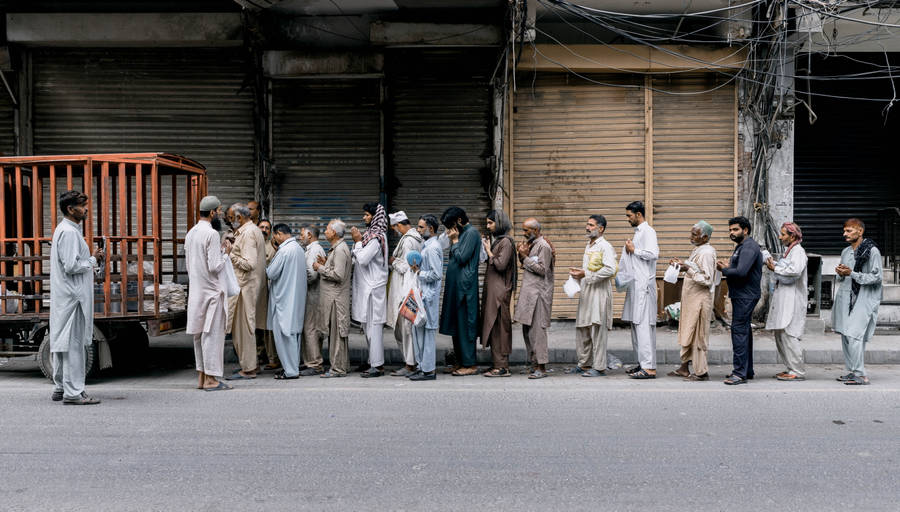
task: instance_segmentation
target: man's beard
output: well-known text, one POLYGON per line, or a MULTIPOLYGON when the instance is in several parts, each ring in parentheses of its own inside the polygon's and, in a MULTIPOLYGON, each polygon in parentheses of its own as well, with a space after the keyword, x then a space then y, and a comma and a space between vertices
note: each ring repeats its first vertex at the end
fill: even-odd
POLYGON ((588 230, 586 233, 586 238, 591 239, 595 239, 599 237, 599 233, 598 230, 588 230))
POLYGON ((744 240, 744 236, 742 235, 730 235, 730 239, 734 242, 739 244, 740 243, 744 240))
POLYGON ((526 234, 526 241, 531 242, 532 242, 536 239, 536 235, 532 234, 528 234, 527 236, 526 234))
POLYGON ((217 217, 211 220, 211 227, 217 231, 221 231, 223 226, 222 223, 221 219, 217 217))
POLYGON ((426 230, 424 233, 420 233, 421 237, 422 235, 423 240, 427 240, 433 236, 433 234, 429 233, 430 232, 426 230))

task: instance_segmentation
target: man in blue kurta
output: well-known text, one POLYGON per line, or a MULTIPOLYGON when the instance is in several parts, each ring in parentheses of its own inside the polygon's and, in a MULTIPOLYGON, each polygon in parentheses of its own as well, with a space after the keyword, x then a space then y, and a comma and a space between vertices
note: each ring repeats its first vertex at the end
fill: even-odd
POLYGON ((306 261, 304 250, 292 235, 290 227, 285 224, 276 224, 273 228, 273 238, 278 245, 276 253, 266 270, 267 277, 270 281, 267 325, 271 327, 273 334, 276 348, 283 370, 275 375, 275 379, 295 379, 299 377, 300 337, 303 330, 307 284, 306 261))
POLYGON ((848 373, 836 379, 849 385, 869 385, 864 365, 865 345, 874 333, 880 303, 882 299, 882 257, 878 249, 870 239, 863 237, 865 226, 861 219, 851 218, 844 223, 843 230, 844 240, 851 244, 842 251, 841 262, 835 269, 839 286, 833 309, 833 330, 841 334, 844 359, 848 373))
POLYGON ((418 371, 408 379, 415 381, 435 380, 435 341, 438 325, 440 296, 442 281, 443 250, 436 234, 439 226, 437 217, 428 213, 420 218, 416 229, 425 241, 421 254, 422 261, 415 269, 426 315, 426 321, 423 325, 413 327, 412 331, 416 362, 418 363, 418 371))
POLYGON ((442 213, 441 222, 447 229, 446 234, 451 244, 446 275, 440 326, 440 334, 451 335, 457 363, 452 373, 457 376, 476 374, 476 347, 479 305, 478 294, 478 270, 481 247, 480 237, 477 231, 470 223, 465 211, 457 207, 450 207, 442 213))

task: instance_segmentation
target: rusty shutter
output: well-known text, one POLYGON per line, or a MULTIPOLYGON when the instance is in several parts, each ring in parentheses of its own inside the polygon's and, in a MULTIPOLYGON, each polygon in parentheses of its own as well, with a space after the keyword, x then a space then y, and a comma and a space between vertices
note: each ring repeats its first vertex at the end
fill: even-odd
POLYGON ((716 89, 721 83, 712 75, 698 77, 654 80, 652 98, 653 210, 652 225, 657 231, 660 250, 658 269, 661 276, 672 257, 687 258, 693 248, 690 242, 690 228, 700 220, 705 220, 715 227, 711 241, 721 258, 731 254, 734 244, 729 240, 727 222, 734 214, 736 102, 735 89, 730 84, 716 89))
POLYGON ((327 80, 274 80, 273 85, 273 149, 275 172, 273 191, 273 220, 290 224, 294 227, 309 223, 324 227, 331 218, 342 218, 349 225, 361 225, 362 208, 365 203, 380 201, 380 97, 378 80, 358 79, 341 81, 327 80))
POLYGON ((490 172, 485 160, 492 154, 492 95, 488 82, 496 54, 495 50, 469 50, 465 52, 458 50, 434 51, 402 50, 387 56, 391 80, 388 87, 390 127, 389 201, 392 211, 405 210, 413 223, 421 214, 432 213, 439 217, 445 208, 454 205, 464 209, 475 227, 482 228, 491 205, 483 184, 484 175, 490 172))
MULTIPOLYGON (((644 199, 645 151, 645 102, 641 79, 628 76, 591 76, 595 80, 624 87, 598 85, 566 74, 539 74, 532 80, 531 74, 521 76, 515 98, 513 120, 513 221, 520 236, 520 223, 532 215, 541 222, 544 235, 555 245, 557 253, 553 318, 575 318, 578 299, 569 299, 561 289, 570 267, 580 267, 586 242, 584 227, 587 217, 595 212, 604 215, 608 222, 606 237, 618 252, 634 230, 624 219, 624 208, 630 201, 644 199)), ((616 317, 620 314, 622 298, 615 299, 616 317)))
POLYGON ((34 149, 36 154, 76 154, 130 152, 166 152, 179 154, 198 161, 207 167, 210 193, 218 196, 224 204, 250 200, 254 193, 254 142, 252 93, 242 87, 246 64, 239 49, 73 49, 46 48, 33 50, 34 149))

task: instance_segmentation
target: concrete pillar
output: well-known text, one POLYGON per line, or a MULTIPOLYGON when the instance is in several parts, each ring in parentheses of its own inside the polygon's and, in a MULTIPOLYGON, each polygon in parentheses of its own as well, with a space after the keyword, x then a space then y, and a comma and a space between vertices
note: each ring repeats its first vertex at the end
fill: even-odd
POLYGON ((776 122, 776 133, 780 134, 781 138, 776 147, 768 174, 768 198, 770 213, 777 229, 784 222, 793 221, 794 189, 794 119, 784 119, 776 122))

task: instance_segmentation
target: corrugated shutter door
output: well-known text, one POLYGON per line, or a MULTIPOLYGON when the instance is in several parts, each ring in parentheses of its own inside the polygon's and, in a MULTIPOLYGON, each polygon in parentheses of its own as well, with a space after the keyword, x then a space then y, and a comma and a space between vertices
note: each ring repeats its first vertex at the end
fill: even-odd
POLYGON ((734 215, 735 101, 734 86, 728 85, 714 91, 692 94, 713 89, 718 83, 705 77, 671 80, 654 80, 654 88, 678 93, 674 95, 654 91, 652 95, 653 155, 653 226, 657 231, 660 248, 659 270, 661 276, 672 257, 687 258, 693 248, 690 242, 690 228, 700 220, 706 220, 715 228, 711 241, 721 258, 731 254, 734 245, 728 237, 727 221, 734 215))
POLYGON ((365 203, 380 201, 380 113, 378 81, 365 79, 340 81, 294 80, 276 80, 273 84, 273 152, 277 175, 273 190, 273 219, 296 227, 308 223, 324 227, 331 218, 341 218, 350 225, 362 226, 362 208, 365 203))
POLYGON ((488 81, 496 51, 469 51, 468 58, 457 50, 438 52, 401 51, 389 61, 395 71, 389 87, 392 149, 391 159, 395 189, 390 199, 391 210, 405 210, 413 223, 421 214, 432 213, 439 217, 445 208, 454 205, 464 208, 474 226, 482 229, 491 204, 482 184, 482 174, 485 167, 485 157, 491 154, 491 93, 488 81))
MULTIPOLYGON (((645 123, 644 92, 641 87, 619 87, 598 85, 567 75, 537 75, 533 87, 531 74, 521 76, 519 92, 515 95, 513 177, 513 212, 517 235, 521 234, 520 223, 532 215, 541 222, 544 235, 557 247, 556 282, 553 310, 554 318, 575 318, 577 299, 569 299, 561 289, 568 276, 568 267, 580 267, 586 241, 584 227, 587 217, 595 212, 604 215, 608 222, 606 236, 618 253, 633 230, 624 219, 624 208, 629 202, 644 198, 645 123)), ((642 84, 639 78, 596 76, 597 81, 638 86, 642 84)), ((616 317, 620 314, 622 298, 616 297, 616 317)))
MULTIPOLYGON (((0 91, 0 122, 0 156, 15 156, 15 111, 12 101, 4 87, 0 91)), ((11 86, 15 83, 12 72, 7 78, 11 86)))
POLYGON ((254 143, 252 95, 248 89, 242 90, 245 64, 239 49, 163 49, 34 49, 34 146, 36 154, 70 154, 136 152, 169 152, 193 158, 207 167, 210 193, 218 196, 225 204, 252 199, 254 192, 254 143))

